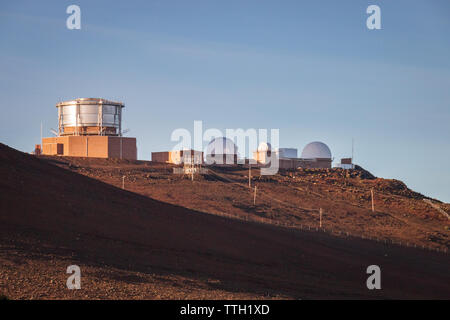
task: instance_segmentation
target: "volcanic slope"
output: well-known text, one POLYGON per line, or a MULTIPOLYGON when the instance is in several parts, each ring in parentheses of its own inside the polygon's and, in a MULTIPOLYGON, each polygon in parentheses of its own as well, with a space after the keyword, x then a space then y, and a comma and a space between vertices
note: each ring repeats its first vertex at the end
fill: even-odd
POLYGON ((53 165, 44 160, 20 152, 0 144, 0 280, 0 293, 10 298, 280 298, 450 298, 449 256, 443 253, 385 245, 373 241, 332 237, 328 234, 295 230, 263 224, 234 220, 203 213, 151 199, 53 165), (80 265, 82 275, 82 290, 66 290, 66 267, 72 264, 80 265), (382 269, 382 290, 367 290, 366 285, 366 268, 374 263, 382 269))
POLYGON ((248 188, 248 169, 243 165, 232 167, 208 167, 209 173, 201 176, 196 175, 192 182, 190 175, 173 174, 174 165, 145 161, 135 161, 112 159, 57 157, 41 157, 50 163, 122 188, 123 182, 127 190, 161 201, 212 214, 274 224, 281 224, 299 228, 315 228, 319 226, 319 212, 322 207, 322 230, 331 231, 336 234, 348 234, 360 237, 367 237, 412 246, 429 248, 446 251, 450 245, 450 221, 448 217, 450 205, 433 200, 410 189, 401 181, 391 179, 377 178, 360 167, 354 170, 332 169, 300 169, 293 172, 280 171, 280 173, 272 176, 260 176, 259 169, 251 168, 252 189, 248 188), (371 209, 371 189, 374 193, 374 213, 371 209), (254 203, 254 186, 257 187, 256 203, 254 203))

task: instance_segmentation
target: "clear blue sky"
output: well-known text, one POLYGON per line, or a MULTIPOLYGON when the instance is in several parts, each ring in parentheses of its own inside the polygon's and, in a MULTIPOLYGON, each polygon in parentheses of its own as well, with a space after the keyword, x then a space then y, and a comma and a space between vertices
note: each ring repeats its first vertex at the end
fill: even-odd
POLYGON ((57 126, 55 102, 79 97, 100 97, 125 101, 124 126, 131 129, 128 135, 138 137, 138 158, 149 159, 151 152, 171 149, 170 135, 175 128, 192 129, 194 120, 203 120, 205 128, 280 128, 280 146, 302 149, 308 142, 318 140, 327 143, 336 159, 351 155, 351 138, 355 139, 355 161, 379 177, 401 179, 413 189, 450 203, 450 1, 415 0, 411 1, 358 1, 248 1, 244 0, 172 1, 15 1, 0 1, 0 92, 1 106, 0 141, 28 153, 40 139, 40 122, 44 123, 44 135, 57 126), (382 30, 369 31, 366 27, 366 9, 371 3, 381 6, 382 30), (81 6, 82 30, 66 29, 66 7, 72 4, 81 6))

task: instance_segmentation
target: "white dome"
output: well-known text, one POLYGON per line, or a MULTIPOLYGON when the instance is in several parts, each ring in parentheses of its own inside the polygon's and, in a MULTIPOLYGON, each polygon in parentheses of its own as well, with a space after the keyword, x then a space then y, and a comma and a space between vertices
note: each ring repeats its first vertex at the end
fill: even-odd
POLYGON ((332 156, 329 147, 325 144, 321 142, 312 142, 308 144, 307 144, 303 150, 301 156, 301 158, 308 159, 320 158, 324 158, 331 159, 332 156))
POLYGON ((221 138, 216 138, 211 141, 208 145, 206 154, 209 155, 213 155, 230 154, 234 155, 237 154, 237 148, 232 140, 229 139, 224 137, 219 137, 221 138))
POLYGON ((264 152, 271 151, 271 144, 266 142, 261 142, 258 147, 258 152, 264 152))

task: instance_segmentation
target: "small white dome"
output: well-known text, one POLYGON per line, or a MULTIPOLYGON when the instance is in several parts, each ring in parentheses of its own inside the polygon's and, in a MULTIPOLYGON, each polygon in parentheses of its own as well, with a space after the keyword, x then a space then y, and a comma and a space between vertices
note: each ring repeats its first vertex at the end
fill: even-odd
POLYGON ((307 144, 303 150, 301 156, 301 158, 307 159, 322 158, 331 159, 332 156, 329 147, 325 144, 321 142, 312 142, 308 144, 307 144))
POLYGON ((261 142, 258 147, 258 152, 264 152, 271 151, 271 144, 267 142, 261 142))
POLYGON ((237 154, 237 148, 232 140, 229 139, 224 137, 219 137, 221 138, 216 138, 211 141, 208 145, 206 154, 209 155, 213 155, 230 154, 234 155, 237 154))

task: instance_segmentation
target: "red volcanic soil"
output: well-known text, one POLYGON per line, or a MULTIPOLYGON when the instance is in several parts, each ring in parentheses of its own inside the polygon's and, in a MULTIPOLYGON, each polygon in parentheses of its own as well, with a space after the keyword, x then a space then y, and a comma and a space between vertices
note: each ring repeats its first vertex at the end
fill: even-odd
POLYGON ((450 224, 445 211, 450 212, 449 206, 434 199, 430 204, 425 196, 411 190, 401 181, 389 179, 377 178, 360 168, 354 170, 332 169, 300 169, 269 176, 260 176, 258 169, 252 168, 252 186, 257 186, 257 200, 254 204, 254 191, 248 188, 248 167, 243 166, 225 167, 208 167, 209 173, 195 176, 193 182, 188 175, 174 174, 174 165, 145 161, 136 161, 113 159, 58 157, 42 157, 53 164, 121 188, 123 181, 127 190, 153 199, 206 213, 272 224, 283 224, 298 228, 318 228, 320 207, 323 212, 322 218, 323 228, 336 234, 347 234, 367 238, 373 238, 413 246, 431 248, 446 251, 450 245, 450 224), (374 213, 371 209, 371 189, 374 189, 374 213))
POLYGON ((224 298, 292 298, 296 299, 325 298, 431 298, 450 299, 449 255, 430 251, 393 246, 367 240, 339 238, 323 233, 295 230, 252 222, 234 220, 207 214, 151 199, 53 165, 44 160, 19 152, 0 143, 0 293, 10 298, 224 298), (70 264, 79 264, 82 274, 82 289, 70 291, 64 288, 66 279, 65 268, 70 264), (374 264, 381 266, 381 290, 367 290, 366 285, 366 267, 374 264))

